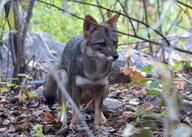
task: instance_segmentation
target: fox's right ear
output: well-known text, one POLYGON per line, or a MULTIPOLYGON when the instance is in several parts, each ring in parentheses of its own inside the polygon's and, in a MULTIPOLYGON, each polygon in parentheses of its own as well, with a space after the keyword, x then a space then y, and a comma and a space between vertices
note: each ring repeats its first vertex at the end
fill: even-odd
POLYGON ((98 24, 94 18, 88 15, 84 18, 86 19, 84 21, 83 28, 84 38, 87 39, 91 34, 99 29, 99 26, 96 24, 98 24))

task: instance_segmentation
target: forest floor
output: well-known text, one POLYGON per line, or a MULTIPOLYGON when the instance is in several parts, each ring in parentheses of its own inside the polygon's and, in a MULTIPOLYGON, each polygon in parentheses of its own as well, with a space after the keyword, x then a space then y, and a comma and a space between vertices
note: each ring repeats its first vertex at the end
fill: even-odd
MULTIPOLYGON (((112 98, 121 101, 124 107, 120 107, 113 111, 108 110, 103 112, 108 121, 105 124, 105 128, 98 130, 94 130, 93 125, 93 111, 87 107, 86 111, 83 111, 87 122, 91 130, 95 136, 104 136, 117 137, 122 136, 125 126, 129 130, 135 131, 137 132, 136 136, 148 137, 152 135, 152 136, 159 137, 163 136, 163 127, 165 127, 167 108, 163 104, 162 98, 160 94, 151 95, 146 92, 145 86, 137 85, 128 88, 127 84, 123 85, 115 84, 117 85, 111 85, 111 91, 108 98, 112 98)), ((15 90, 15 91, 12 90, 7 92, 3 92, 0 97, 0 137, 9 137, 22 135, 22 137, 35 136, 41 135, 42 133, 46 136, 73 136, 75 137, 86 136, 85 132, 81 130, 76 130, 69 128, 61 129, 61 124, 58 120, 58 113, 60 110, 60 105, 56 104, 50 109, 44 102, 41 97, 31 97, 20 102, 19 91, 15 90)), ((183 96, 183 101, 182 105, 180 109, 180 122, 191 126, 192 120, 192 85, 186 87, 183 81, 177 81, 177 87, 179 91, 183 96)), ((112 100, 111 106, 112 110, 117 104, 112 100)), ((71 111, 68 111, 69 117, 68 125, 71 118, 71 111)))
MULTIPOLYGON (((81 110, 85 117, 88 125, 95 136, 106 137, 119 137, 126 133, 134 133, 133 137, 148 137, 152 136, 157 137, 162 137, 166 135, 168 130, 168 120, 167 116, 168 110, 166 102, 162 96, 162 86, 158 86, 155 82, 153 84, 158 87, 159 93, 149 93, 149 85, 145 84, 138 85, 134 83, 119 84, 111 85, 110 89, 111 89, 103 111, 107 119, 107 121, 104 128, 100 130, 95 130, 93 126, 93 110, 89 107, 86 109, 82 108, 81 110)), ((33 136, 42 137, 43 135, 48 136, 62 136, 87 137, 86 133, 80 129, 76 130, 69 128, 61 129, 61 123, 58 119, 58 114, 61 108, 60 104, 54 104, 52 108, 49 108, 41 97, 39 97, 32 92, 34 89, 30 90, 28 99, 22 95, 27 93, 25 89, 21 95, 21 88, 17 90, 9 90, 5 92, 0 91, 0 137, 13 137, 17 136, 28 137, 33 136)), ((185 80, 175 80, 174 82, 178 97, 182 100, 180 104, 175 103, 175 106, 178 107, 179 113, 179 121, 175 122, 192 127, 192 84, 187 83, 185 80)), ((50 60, 49 54, 45 55, 40 53, 46 49, 44 44, 54 51, 53 53, 58 53, 62 51, 61 49, 53 49, 50 47, 58 47, 63 48, 62 44, 58 45, 52 38, 44 34, 42 35, 47 43, 42 42, 42 40, 36 38, 41 38, 42 32, 38 35, 33 33, 29 38, 41 43, 32 45, 35 48, 29 48, 29 45, 26 49, 26 54, 31 58, 34 53, 37 60, 50 60)), ((153 57, 147 58, 146 55, 141 56, 134 51, 132 56, 133 62, 137 66, 145 66, 149 64, 154 64, 153 68, 155 71, 155 67, 160 68, 156 64, 156 59, 154 62, 153 57)), ((177 76, 183 76, 186 80, 191 81, 192 68, 189 69, 191 70, 184 74, 177 71, 177 76)), ((70 125, 71 115, 71 109, 67 112, 69 116, 68 121, 68 125, 70 125)), ((127 50, 120 50, 124 52, 119 55, 126 55, 127 50)), ((160 81, 159 76, 155 79, 160 81)), ((175 52, 169 56, 173 57, 175 52)), ((45 65, 42 63, 44 66, 49 66, 48 63, 45 65)), ((58 58, 59 54, 54 58, 58 58)), ((187 57, 190 61, 191 57, 187 57)), ((1 53, 4 53, 8 54, 5 51, 1 53)), ((6 60, 4 61, 12 64, 6 60)), ((124 56, 121 57, 125 60, 124 56)), ((7 64, 3 65, 7 67, 7 64)), ((3 68, 6 72, 7 70, 3 68)), ((192 47, 190 44, 189 47, 192 47)))

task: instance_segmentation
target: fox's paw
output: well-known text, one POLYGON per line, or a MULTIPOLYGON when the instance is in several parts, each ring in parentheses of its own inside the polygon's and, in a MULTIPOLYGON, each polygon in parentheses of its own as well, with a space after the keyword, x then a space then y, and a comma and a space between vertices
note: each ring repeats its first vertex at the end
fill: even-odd
POLYGON ((94 129, 95 127, 95 130, 104 130, 106 127, 103 125, 95 125, 94 129))
POLYGON ((107 120, 104 115, 105 114, 101 113, 102 124, 104 124, 108 121, 107 120))

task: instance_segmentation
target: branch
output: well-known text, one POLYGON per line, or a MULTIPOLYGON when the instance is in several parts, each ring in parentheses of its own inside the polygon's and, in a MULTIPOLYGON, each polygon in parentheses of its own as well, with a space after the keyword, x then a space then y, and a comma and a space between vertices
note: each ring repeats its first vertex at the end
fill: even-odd
POLYGON ((182 2, 178 0, 176 2, 188 8, 192 9, 192 6, 189 5, 182 2))
POLYGON ((152 28, 147 24, 144 22, 134 18, 126 15, 117 11, 109 9, 100 5, 99 6, 94 4, 84 2, 80 1, 73 0, 68 2, 73 2, 81 4, 83 4, 96 7, 104 9, 110 11, 114 13, 117 13, 129 19, 142 24, 148 28, 152 30, 159 35, 166 41, 167 45, 170 45, 169 41, 167 40, 165 36, 161 34, 158 30, 152 28))
MULTIPOLYGON (((124 7, 120 0, 117 0, 118 2, 121 6, 123 10, 127 17, 128 16, 129 16, 128 13, 124 7)), ((135 30, 135 28, 131 19, 129 18, 128 19, 132 27, 134 35, 138 35, 137 34, 135 30)))
POLYGON ((27 15, 26 19, 24 23, 24 28, 23 29, 21 41, 22 47, 24 47, 25 38, 27 33, 28 26, 30 19, 32 15, 32 12, 35 0, 30 0, 29 7, 28 8, 27 15))
MULTIPOLYGON (((111 28, 111 30, 123 35, 129 36, 135 38, 146 41, 147 42, 155 44, 159 46, 164 46, 166 45, 152 40, 151 40, 135 35, 130 34, 119 31, 116 30, 111 28)), ((83 20, 87 20, 83 18, 78 16, 75 14, 65 10, 53 4, 40 0, 37 0, 42 3, 53 7, 59 10, 67 13, 74 17, 76 17, 78 19, 83 20)), ((166 43, 167 46, 172 46, 175 50, 180 51, 184 53, 192 54, 192 52, 190 51, 184 50, 177 47, 175 47, 169 43, 168 39, 164 36, 159 32, 157 30, 153 30, 156 32, 161 34, 160 36, 162 36, 162 38, 166 41, 167 45, 166 43)), ((106 10, 108 10, 112 12, 117 13, 123 16, 127 17, 127 16, 126 15, 116 11, 105 8, 106 7, 98 6, 100 7, 106 10)), ((90 22, 93 24, 100 26, 104 28, 108 28, 106 26, 99 24, 94 23, 96 22, 90 22)), ((129 18, 135 21, 142 23, 142 22, 139 21, 131 17, 128 17, 129 18)), ((150 26, 143 22, 145 26, 151 27, 150 26)), ((79 1, 74 1, 80 3, 82 2, 79 1)), ((95 5, 96 6, 97 8, 97 5, 95 5)))
MULTIPOLYGON (((101 9, 99 7, 99 11, 103 21, 105 20, 104 14, 103 13, 101 9)), ((99 0, 96 0, 97 5, 99 6, 100 5, 99 0)))

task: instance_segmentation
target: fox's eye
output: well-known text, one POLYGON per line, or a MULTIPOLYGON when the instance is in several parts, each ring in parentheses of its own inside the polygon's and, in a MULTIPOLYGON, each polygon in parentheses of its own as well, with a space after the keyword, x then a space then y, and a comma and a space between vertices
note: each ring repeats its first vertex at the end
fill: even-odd
POLYGON ((112 42, 116 45, 118 44, 118 41, 116 41, 112 42))
POLYGON ((102 42, 97 44, 101 47, 106 47, 106 44, 102 42))

